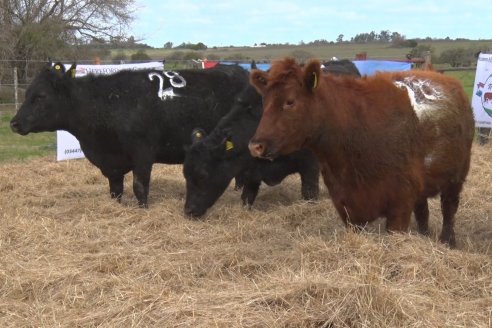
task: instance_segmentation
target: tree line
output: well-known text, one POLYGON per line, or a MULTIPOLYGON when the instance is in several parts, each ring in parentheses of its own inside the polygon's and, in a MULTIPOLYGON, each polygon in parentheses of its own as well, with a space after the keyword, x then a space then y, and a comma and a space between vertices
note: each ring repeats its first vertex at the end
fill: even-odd
MULTIPOLYGON (((128 35, 127 30, 134 17, 133 12, 135 0, 2 0, 0 4, 0 66, 0 82, 6 69, 15 65, 19 70, 20 81, 26 80, 34 60, 53 58, 76 60, 96 57, 108 58, 114 49, 136 49, 135 59, 144 60, 148 57, 144 51, 151 47, 128 35)), ((346 40, 344 35, 340 34, 335 41, 320 39, 305 43, 301 40, 298 45, 321 45, 337 43, 362 43, 377 42, 388 43, 394 46, 412 48, 413 56, 424 50, 418 45, 419 39, 408 40, 401 33, 384 30, 379 32, 360 33, 346 40)), ((457 49, 443 54, 441 59, 455 66, 466 65, 470 60, 471 53, 482 49, 457 49)), ((175 45, 171 42, 165 42, 163 48, 176 50, 175 58, 186 56, 186 50, 199 52, 210 48, 201 42, 175 45)), ((112 56, 122 60, 128 59, 123 51, 112 56)), ((276 46, 281 44, 259 43, 263 46, 276 46)))

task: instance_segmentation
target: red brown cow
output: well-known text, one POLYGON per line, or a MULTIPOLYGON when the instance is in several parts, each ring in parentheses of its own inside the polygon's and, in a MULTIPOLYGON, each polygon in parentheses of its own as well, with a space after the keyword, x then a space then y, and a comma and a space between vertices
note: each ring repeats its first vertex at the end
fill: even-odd
POLYGON ((386 217, 386 226, 388 231, 408 231, 412 211, 414 210, 420 233, 428 234, 428 212, 427 198, 441 194, 443 225, 440 241, 455 246, 454 218, 459 202, 459 195, 469 167, 471 145, 474 131, 473 114, 467 98, 459 81, 439 73, 418 71, 391 73, 379 73, 372 77, 357 79, 320 74, 320 63, 313 59, 302 69, 291 57, 273 63, 269 72, 255 71, 251 74, 251 82, 264 97, 264 112, 256 132, 248 145, 253 156, 271 158, 290 153, 303 147, 311 148, 320 161, 323 176, 336 209, 346 224, 360 226, 379 217, 386 217))

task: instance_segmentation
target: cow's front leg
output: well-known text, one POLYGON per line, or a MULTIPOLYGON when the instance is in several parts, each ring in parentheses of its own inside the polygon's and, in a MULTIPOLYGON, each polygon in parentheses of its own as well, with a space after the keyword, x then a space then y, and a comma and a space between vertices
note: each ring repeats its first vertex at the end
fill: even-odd
POLYGON ((115 174, 108 176, 109 185, 110 189, 110 194, 111 198, 116 199, 120 204, 121 202, 121 198, 123 193, 124 185, 124 175, 122 174, 115 174))
POLYGON ((147 204, 148 199, 150 179, 151 174, 152 164, 147 164, 145 165, 139 165, 133 169, 133 188, 134 194, 137 199, 139 207, 144 208, 148 208, 148 202, 147 204))
POLYGON ((243 190, 241 196, 242 202, 243 200, 243 205, 249 208, 251 207, 251 206, 254 202, 258 193, 261 182, 257 182, 255 181, 253 182, 249 181, 244 184, 243 190))

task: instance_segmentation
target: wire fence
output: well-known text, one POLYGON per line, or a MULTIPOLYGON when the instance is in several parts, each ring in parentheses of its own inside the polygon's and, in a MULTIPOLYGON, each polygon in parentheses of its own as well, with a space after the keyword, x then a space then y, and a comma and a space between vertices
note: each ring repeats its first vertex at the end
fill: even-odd
MULTIPOLYGON (((17 110, 24 99, 25 91, 34 78, 35 74, 44 66, 48 63, 45 61, 37 60, 27 61, 10 61, 0 60, 0 112, 8 112, 17 110)), ((473 88, 475 76, 475 67, 469 67, 467 68, 457 68, 439 69, 438 71, 444 74, 451 75, 461 80, 467 94, 472 98, 473 88)), ((166 69, 202 68, 201 62, 194 60, 174 60, 165 62, 166 69)), ((477 129, 477 133, 481 143, 486 143, 492 136, 491 129, 477 129)), ((77 64, 94 64, 93 60, 78 60, 77 64)), ((113 61, 101 62, 101 64, 118 64, 113 61)), ((123 63, 135 63, 138 61, 126 61, 123 63)))
MULTIPOLYGON (((40 70, 49 63, 43 60, 32 60, 28 61, 16 60, 0 60, 0 111, 9 111, 18 109, 19 105, 23 102, 26 89, 40 70)), ((173 69, 196 68, 201 68, 201 62, 196 60, 166 60, 165 65, 166 69, 173 70, 173 69)), ((141 63, 144 61, 133 61, 129 60, 121 61, 101 61, 96 64, 122 64, 141 63)), ((77 64, 95 64, 93 60, 77 60, 77 64)), ((71 61, 61 61, 68 64, 71 61)))

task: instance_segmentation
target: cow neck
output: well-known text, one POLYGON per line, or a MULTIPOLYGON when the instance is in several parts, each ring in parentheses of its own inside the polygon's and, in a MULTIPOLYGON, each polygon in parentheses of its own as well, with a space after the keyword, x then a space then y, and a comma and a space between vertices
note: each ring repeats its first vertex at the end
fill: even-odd
POLYGON ((67 116, 65 121, 68 122, 66 130, 79 139, 95 134, 99 130, 104 127, 106 111, 101 104, 97 105, 103 98, 99 97, 100 88, 90 88, 90 84, 95 80, 103 77, 96 77, 88 76, 70 81, 68 85, 68 99, 64 109, 64 112, 67 116), (88 98, 90 94, 93 98, 88 98), (84 121, 84 125, 80 123, 84 121))
POLYGON ((316 94, 317 99, 316 103, 318 107, 313 110, 314 115, 313 120, 314 124, 313 137, 309 147, 318 158, 327 163, 334 173, 344 171, 352 162, 352 155, 348 150, 353 146, 354 139, 353 132, 357 127, 357 122, 353 120, 354 114, 358 109, 358 105, 354 97, 353 92, 348 89, 350 82, 346 82, 343 78, 328 76, 324 76, 324 83, 320 85, 321 90, 318 90, 316 94))

